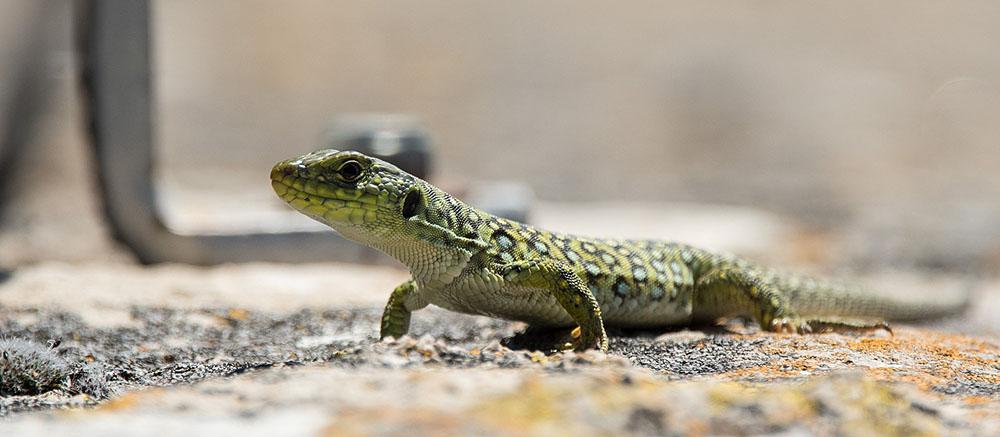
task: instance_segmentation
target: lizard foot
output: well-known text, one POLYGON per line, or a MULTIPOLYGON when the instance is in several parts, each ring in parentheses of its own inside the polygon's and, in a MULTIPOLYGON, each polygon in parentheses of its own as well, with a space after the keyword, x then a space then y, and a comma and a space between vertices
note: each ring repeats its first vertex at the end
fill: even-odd
POLYGON ((547 353, 556 353, 569 350, 582 351, 590 349, 596 349, 607 352, 608 342, 607 337, 604 332, 594 336, 584 336, 582 328, 578 327, 572 329, 562 328, 552 328, 529 326, 526 330, 500 342, 506 347, 517 350, 538 350, 547 353))
POLYGON ((407 312, 405 319, 402 320, 398 317, 393 317, 393 314, 386 313, 383 317, 380 333, 380 339, 384 339, 390 337, 397 338, 397 339, 408 333, 409 327, 409 315, 407 312))
POLYGON ((868 334, 882 329, 892 335, 893 331, 886 321, 876 321, 825 319, 803 319, 796 317, 778 317, 771 320, 761 327, 770 332, 786 333, 811 334, 832 333, 868 334))
POLYGON ((772 319, 769 323, 761 327, 768 331, 780 333, 790 333, 807 334, 812 332, 812 328, 806 321, 793 317, 781 317, 772 319))
POLYGON ((603 329, 596 333, 591 333, 591 335, 585 335, 581 327, 577 327, 570 333, 574 340, 571 343, 566 345, 577 351, 584 351, 590 349, 596 349, 602 352, 606 352, 608 349, 608 339, 606 334, 603 329))
POLYGON ((868 334, 882 330, 886 331, 891 336, 893 332, 890 326, 887 322, 883 321, 845 320, 823 319, 818 319, 805 322, 809 325, 811 332, 822 333, 834 332, 839 333, 868 334))

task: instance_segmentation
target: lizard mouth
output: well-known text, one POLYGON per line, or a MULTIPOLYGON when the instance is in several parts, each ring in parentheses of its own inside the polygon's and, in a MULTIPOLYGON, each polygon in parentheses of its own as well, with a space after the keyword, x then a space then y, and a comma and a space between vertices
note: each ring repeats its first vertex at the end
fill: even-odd
POLYGON ((347 189, 330 185, 313 179, 300 177, 294 164, 289 161, 283 161, 274 166, 270 174, 272 189, 281 199, 294 209, 316 220, 329 225, 344 224, 360 224, 375 221, 377 208, 373 200, 359 190, 347 189))
POLYGON ((297 189, 295 184, 289 184, 282 181, 272 180, 272 188, 279 197, 290 206, 296 210, 303 213, 312 218, 324 222, 331 222, 334 217, 328 217, 332 213, 347 208, 346 202, 338 199, 326 198, 313 193, 308 192, 302 189, 302 184, 297 189))

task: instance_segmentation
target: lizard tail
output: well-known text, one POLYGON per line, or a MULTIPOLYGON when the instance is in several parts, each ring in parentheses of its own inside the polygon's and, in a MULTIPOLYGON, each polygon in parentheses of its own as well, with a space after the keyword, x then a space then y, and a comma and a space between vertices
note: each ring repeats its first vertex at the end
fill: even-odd
POLYGON ((874 318, 898 321, 931 320, 960 314, 966 310, 971 301, 971 287, 967 287, 963 290, 943 290, 932 297, 915 293, 904 297, 884 295, 859 286, 828 281, 823 281, 802 277, 787 277, 783 279, 774 279, 774 285, 785 293, 789 299, 791 306, 799 315, 809 317, 828 317, 833 316, 863 318, 874 318))

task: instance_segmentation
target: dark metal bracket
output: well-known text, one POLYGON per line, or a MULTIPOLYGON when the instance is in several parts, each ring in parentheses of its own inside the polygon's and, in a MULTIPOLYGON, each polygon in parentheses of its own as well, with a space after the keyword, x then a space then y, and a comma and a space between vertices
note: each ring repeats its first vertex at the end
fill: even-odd
POLYGON ((172 262, 199 264, 257 261, 292 262, 340 261, 357 262, 374 262, 385 257, 375 251, 352 243, 332 232, 295 232, 268 234, 218 235, 178 235, 169 230, 158 215, 155 188, 151 175, 154 167, 153 114, 153 95, 151 85, 150 0, 89 0, 81 3, 81 50, 85 98, 89 108, 90 127, 106 215, 117 237, 135 251, 140 260, 147 263, 172 262))
MULTIPOLYGON (((80 0, 78 41, 82 60, 82 80, 105 213, 117 238, 133 250, 140 260, 147 263, 173 262, 203 265, 252 261, 297 262, 340 261, 351 262, 388 262, 389 258, 379 252, 353 243, 331 231, 307 231, 221 235, 183 235, 170 231, 159 214, 154 181, 154 97, 152 87, 150 0, 80 0)), ((472 203, 505 217, 524 220, 533 196, 523 184, 507 183, 483 187, 472 194, 472 203)), ((425 163, 408 148, 398 158, 426 168, 425 163)))

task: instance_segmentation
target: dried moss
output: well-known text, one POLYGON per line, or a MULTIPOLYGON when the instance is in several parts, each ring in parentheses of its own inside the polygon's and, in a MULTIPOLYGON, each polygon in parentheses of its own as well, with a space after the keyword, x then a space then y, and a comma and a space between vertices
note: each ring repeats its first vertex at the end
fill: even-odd
POLYGON ((16 338, 2 338, 0 342, 0 396, 25 395, 35 395, 45 393, 62 387, 72 372, 71 366, 63 359, 56 354, 52 348, 45 347, 33 342, 16 338))

